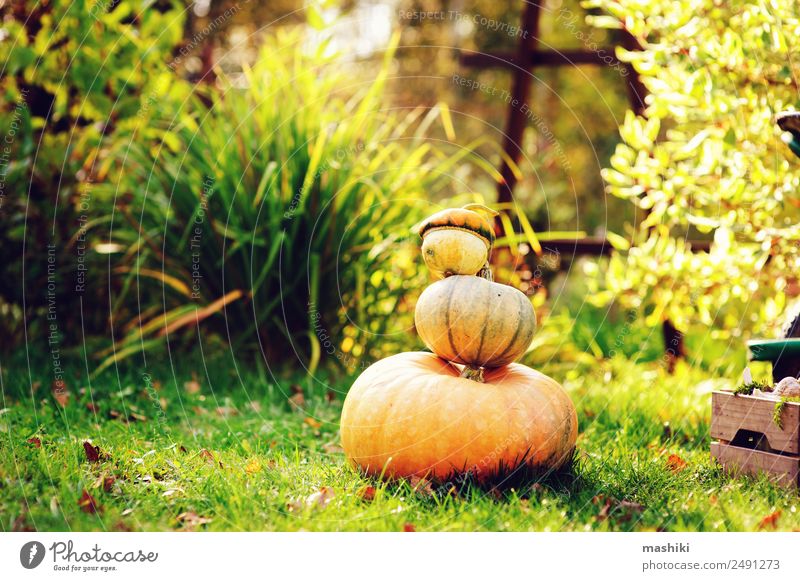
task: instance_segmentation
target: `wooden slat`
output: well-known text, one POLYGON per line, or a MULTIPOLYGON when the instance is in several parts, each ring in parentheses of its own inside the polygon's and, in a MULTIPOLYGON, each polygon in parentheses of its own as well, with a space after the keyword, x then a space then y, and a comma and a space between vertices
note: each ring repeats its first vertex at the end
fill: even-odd
POLYGON ((576 50, 548 51, 535 50, 522 56, 517 53, 508 52, 488 53, 473 52, 465 50, 460 53, 460 65, 476 68, 506 68, 513 69, 519 67, 529 69, 534 66, 555 67, 569 65, 603 65, 607 66, 624 65, 615 58, 615 47, 606 47, 605 53, 576 50), (614 58, 612 63, 604 61, 600 54, 614 58))
POLYGON ((780 484, 798 486, 800 474, 800 458, 796 456, 790 456, 748 449, 717 442, 711 442, 711 456, 719 461, 727 471, 744 473, 755 476, 762 472, 780 484))
POLYGON ((789 402, 785 404, 782 413, 783 429, 779 428, 773 420, 775 401, 743 395, 735 395, 729 392, 714 391, 712 395, 712 407, 711 438, 733 441, 737 432, 742 429, 764 434, 772 450, 794 454, 800 454, 800 404, 789 402))
MULTIPOLYGON (((573 256, 601 256, 610 254, 613 250, 613 248, 607 239, 598 237, 589 237, 578 239, 558 239, 542 241, 542 245, 545 252, 556 253, 565 258, 573 256)), ((687 241, 693 252, 708 252, 710 249, 710 241, 704 241, 687 241)))

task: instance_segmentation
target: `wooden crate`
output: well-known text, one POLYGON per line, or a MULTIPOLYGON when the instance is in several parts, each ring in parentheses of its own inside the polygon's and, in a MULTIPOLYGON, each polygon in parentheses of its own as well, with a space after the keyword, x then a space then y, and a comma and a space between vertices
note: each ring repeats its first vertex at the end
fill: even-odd
POLYGON ((719 461, 726 470, 753 475, 763 472, 782 484, 800 486, 800 403, 786 402, 781 412, 782 428, 773 421, 776 401, 722 391, 712 392, 712 410, 711 437, 719 441, 711 444, 711 455, 719 461))

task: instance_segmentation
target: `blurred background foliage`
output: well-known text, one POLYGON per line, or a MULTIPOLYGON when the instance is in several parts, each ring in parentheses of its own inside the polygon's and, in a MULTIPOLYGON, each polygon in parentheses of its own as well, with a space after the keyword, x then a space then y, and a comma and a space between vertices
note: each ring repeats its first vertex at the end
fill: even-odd
MULTIPOLYGON (((78 345, 84 332, 91 334, 106 332, 108 287, 100 275, 105 258, 82 240, 92 222, 109 220, 114 200, 97 198, 92 186, 106 177, 98 174, 98 165, 104 154, 104 144, 119 130, 145 115, 140 102, 167 73, 166 64, 183 37, 183 18, 177 6, 162 2, 146 2, 138 12, 139 3, 123 2, 109 3, 82 0, 70 1, 29 2, 13 0, 0 4, 0 60, 2 64, 0 122, 3 134, 3 196, 0 200, 0 246, 3 256, 0 266, 0 332, 8 346, 21 342, 28 333, 33 338, 50 332, 50 322, 78 345), (82 285, 81 262, 94 277, 82 285), (59 321, 47 321, 49 309, 56 309, 59 321), (54 295, 48 294, 48 276, 51 280, 54 295), (81 300, 92 308, 81 309, 81 300)), ((177 99, 180 84, 173 88, 177 99)))
MULTIPOLYGON (((800 48, 800 4, 784 0, 756 3, 741 0, 728 2, 643 2, 639 0, 594 0, 588 4, 610 14, 602 23, 610 27, 627 27, 644 49, 619 55, 635 66, 649 92, 645 117, 628 113, 619 131, 622 139, 603 174, 611 193, 647 213, 638 228, 629 230, 630 251, 615 254, 593 295, 599 305, 614 300, 640 311, 648 324, 657 324, 667 317, 682 329, 712 330, 711 336, 740 342, 741 337, 759 333, 775 335, 784 323, 784 312, 794 316, 798 285, 800 230, 800 174, 775 122, 776 113, 798 107, 798 65, 793 59, 800 48), (714 237, 710 253, 692 253, 686 240, 699 238, 698 234, 714 237)), ((591 274, 602 274, 592 266, 591 274)))
MULTIPOLYGON (((314 2, 54 0, 36 3, 0 0, 1 129, 14 135, 0 169, 4 177, 0 213, 1 272, 0 331, 5 349, 32 340, 44 346, 54 323, 64 350, 87 350, 99 366, 173 347, 214 346, 271 366, 298 365, 352 372, 388 353, 420 346, 412 331, 414 299, 427 281, 410 226, 442 205, 495 200, 511 77, 507 69, 473 69, 460 64, 460 51, 514 52, 523 3, 455 0, 351 0, 314 2), (475 90, 456 82, 461 77, 484 88, 475 90), (447 16, 420 19, 419 12, 447 16)), ((627 77, 614 66, 544 67, 534 72, 530 103, 538 118, 526 133, 512 229, 496 253, 497 278, 530 294, 542 324, 526 362, 574 361, 620 355, 644 362, 660 358, 664 348, 657 324, 668 316, 691 334, 686 339, 698 363, 741 362, 741 346, 728 338, 769 330, 766 322, 780 319, 796 287, 795 175, 770 117, 797 100, 788 57, 797 41, 796 5, 773 0, 767 17, 737 1, 726 8, 711 0, 672 13, 669 2, 549 0, 542 5, 540 48, 593 50, 619 42, 623 24, 646 48, 628 55, 651 91, 646 120, 628 113, 627 77), (546 250, 546 239, 560 231, 617 236, 614 258, 571 261, 546 250), (681 241, 683 237, 715 239, 711 254, 687 254, 681 241), (539 236, 543 253, 522 232, 522 215, 539 236)))

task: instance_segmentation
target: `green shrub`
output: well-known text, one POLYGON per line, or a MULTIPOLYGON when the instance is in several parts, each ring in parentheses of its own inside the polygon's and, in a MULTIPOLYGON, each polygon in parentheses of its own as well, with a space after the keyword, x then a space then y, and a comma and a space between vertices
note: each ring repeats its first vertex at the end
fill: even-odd
POLYGON ((84 331, 102 332, 109 311, 101 306, 106 301, 107 287, 104 275, 105 257, 93 251, 92 241, 86 239, 86 228, 111 205, 96 196, 92 186, 99 178, 97 164, 103 157, 102 141, 141 114, 141 101, 166 67, 166 61, 182 36, 183 11, 170 2, 55 0, 48 2, 5 2, 0 8, 0 62, 3 68, 0 74, 0 250, 4 257, 0 264, 0 335, 19 340, 50 333, 50 324, 56 324, 58 335, 69 335, 78 345, 84 331), (79 301, 95 307, 81 312, 79 301), (53 308, 56 320, 47 319, 53 308))
POLYGON ((800 181, 797 166, 774 123, 775 113, 798 106, 798 70, 795 56, 800 48, 800 4, 792 0, 777 0, 766 5, 741 0, 718 2, 615 0, 593 0, 586 4, 609 12, 599 23, 629 29, 644 49, 620 55, 633 64, 649 92, 645 119, 629 113, 619 131, 623 139, 604 174, 608 191, 633 203, 647 215, 630 234, 631 249, 612 258, 608 272, 606 299, 619 298, 627 306, 640 310, 653 326, 668 318, 685 331, 694 324, 716 329, 714 337, 738 336, 743 328, 753 332, 764 332, 779 325, 791 287, 796 285, 800 261, 796 195, 800 181), (704 234, 713 239, 710 253, 691 253, 685 240, 704 234))
POLYGON ((203 90, 183 106, 169 100, 156 106, 162 112, 157 144, 136 138, 117 139, 114 148, 119 183, 108 184, 120 201, 110 237, 130 248, 113 266, 124 290, 115 297, 116 320, 129 323, 127 335, 116 345, 116 358, 161 344, 165 337, 193 337, 197 323, 230 338, 234 349, 257 346, 270 364, 298 359, 314 368, 321 357, 351 367, 409 343, 413 312, 407 294, 422 287, 425 274, 419 267, 417 241, 409 228, 431 210, 426 195, 446 183, 448 174, 468 153, 467 149, 447 156, 425 139, 425 131, 436 119, 437 109, 398 114, 383 106, 382 95, 392 51, 377 76, 364 83, 328 53, 325 43, 311 51, 308 39, 292 32, 269 38, 256 64, 239 78, 220 77, 219 89, 203 90))

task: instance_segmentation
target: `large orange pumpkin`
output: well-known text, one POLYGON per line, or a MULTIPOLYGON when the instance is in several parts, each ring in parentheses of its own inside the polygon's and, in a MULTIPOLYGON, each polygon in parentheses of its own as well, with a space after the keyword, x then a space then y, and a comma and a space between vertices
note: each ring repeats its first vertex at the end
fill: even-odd
POLYGON ((529 347, 534 333, 536 320, 534 311, 530 301, 525 294, 510 286, 492 282, 482 277, 455 275, 433 283, 421 294, 415 308, 415 324, 418 334, 429 349, 447 360, 475 367, 498 367, 512 362, 519 358, 529 347))
POLYGON ((396 477, 420 476, 442 481, 468 471, 480 481, 490 480, 524 465, 535 470, 557 469, 571 457, 577 434, 577 416, 570 399, 556 381, 524 365, 512 364, 502 368, 485 370, 480 381, 463 377, 458 367, 430 353, 406 352, 380 360, 362 373, 347 395, 342 412, 341 425, 342 442, 347 457, 369 474, 396 477))

